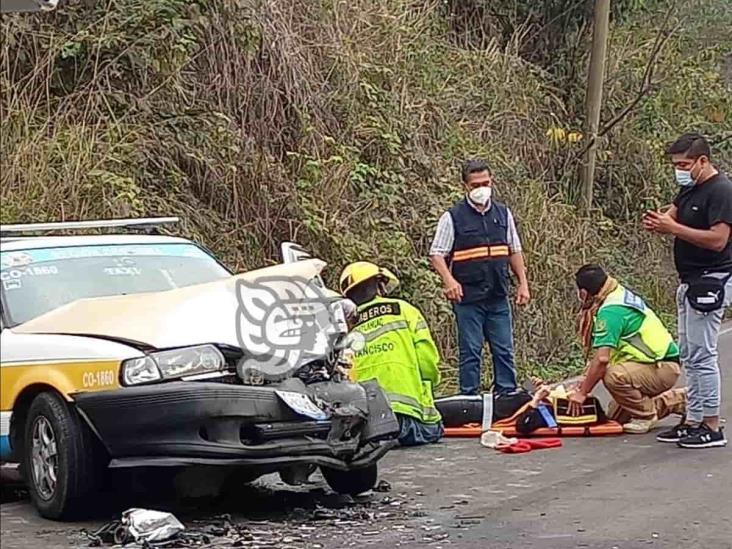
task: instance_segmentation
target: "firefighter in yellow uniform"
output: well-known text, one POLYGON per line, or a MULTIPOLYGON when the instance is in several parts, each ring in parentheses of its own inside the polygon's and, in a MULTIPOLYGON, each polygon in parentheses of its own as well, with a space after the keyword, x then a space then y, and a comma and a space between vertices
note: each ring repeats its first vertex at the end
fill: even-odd
POLYGON ((385 392, 399 421, 400 427, 399 441, 404 447, 437 442, 444 432, 440 415, 434 404, 433 390, 440 383, 440 374, 438 369, 439 353, 423 316, 417 308, 402 300, 386 297, 399 283, 393 273, 370 262, 357 262, 346 266, 340 278, 340 289, 345 296, 355 302, 358 308, 352 335, 356 342, 352 377, 357 381, 376 380, 385 392))

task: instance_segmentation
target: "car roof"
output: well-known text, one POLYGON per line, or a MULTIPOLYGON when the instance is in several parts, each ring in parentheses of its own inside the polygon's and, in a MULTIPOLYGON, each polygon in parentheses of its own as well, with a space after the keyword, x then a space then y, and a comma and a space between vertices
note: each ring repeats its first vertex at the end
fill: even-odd
POLYGON ((97 245, 142 244, 167 244, 184 243, 193 244, 190 240, 184 238, 160 235, 110 234, 104 235, 60 236, 40 236, 6 237, 0 239, 0 245, 3 251, 13 251, 53 247, 67 247, 97 245))

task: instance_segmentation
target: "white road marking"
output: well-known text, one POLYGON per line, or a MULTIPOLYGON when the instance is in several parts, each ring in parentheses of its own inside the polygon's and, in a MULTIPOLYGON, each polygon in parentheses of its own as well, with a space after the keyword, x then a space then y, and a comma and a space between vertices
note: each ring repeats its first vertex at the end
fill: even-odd
POLYGON ((720 336, 725 335, 729 333, 732 333, 732 327, 730 327, 725 329, 720 332, 720 336))

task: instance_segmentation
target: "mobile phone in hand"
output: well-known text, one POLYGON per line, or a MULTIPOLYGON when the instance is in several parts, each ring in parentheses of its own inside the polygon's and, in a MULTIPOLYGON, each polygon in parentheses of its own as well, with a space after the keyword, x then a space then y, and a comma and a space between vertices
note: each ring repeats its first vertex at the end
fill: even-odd
POLYGON ((644 203, 644 207, 645 211, 644 216, 651 212, 655 213, 660 211, 661 206, 659 200, 654 198, 647 198, 643 201, 644 203))

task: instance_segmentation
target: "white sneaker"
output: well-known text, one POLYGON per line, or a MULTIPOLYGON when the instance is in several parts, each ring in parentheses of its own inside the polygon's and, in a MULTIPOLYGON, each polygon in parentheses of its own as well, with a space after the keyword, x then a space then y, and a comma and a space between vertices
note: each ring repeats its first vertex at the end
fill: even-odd
POLYGON ((655 417, 650 419, 644 419, 634 418, 629 422, 623 425, 623 429, 625 433, 632 434, 646 434, 658 423, 658 419, 655 417))

